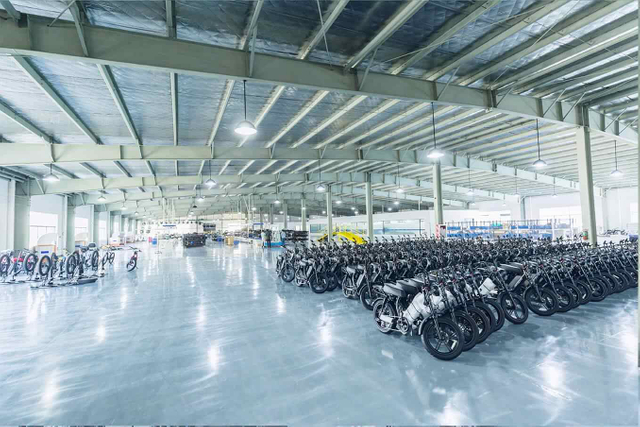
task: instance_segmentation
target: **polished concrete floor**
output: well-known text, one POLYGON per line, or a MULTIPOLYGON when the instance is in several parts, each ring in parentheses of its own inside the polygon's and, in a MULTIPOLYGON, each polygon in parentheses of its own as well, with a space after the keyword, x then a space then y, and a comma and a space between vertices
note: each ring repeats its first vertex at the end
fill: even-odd
POLYGON ((0 285, 0 424, 245 424, 250 423, 304 425, 367 424, 488 424, 547 425, 552 424, 629 425, 638 423, 638 388, 636 312, 638 298, 633 290, 566 314, 545 318, 533 316, 522 326, 508 324, 482 344, 452 362, 441 362, 428 355, 417 337, 385 336, 376 330, 370 312, 336 292, 319 295, 278 281, 274 271, 275 253, 240 245, 236 247, 168 248, 158 254, 149 247, 141 254, 141 268, 130 274, 124 268, 125 253, 120 253, 107 277, 92 285, 32 291, 26 284, 0 285))

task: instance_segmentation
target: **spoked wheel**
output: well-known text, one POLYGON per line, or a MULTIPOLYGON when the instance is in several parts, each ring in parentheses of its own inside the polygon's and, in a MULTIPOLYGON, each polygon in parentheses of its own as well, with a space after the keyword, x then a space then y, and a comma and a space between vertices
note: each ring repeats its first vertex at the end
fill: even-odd
POLYGON ((134 258, 133 258, 127 263, 126 267, 128 272, 130 272, 134 270, 136 268, 137 264, 137 260, 134 258))
POLYGON ((73 275, 77 265, 78 265, 78 261, 75 253, 67 257, 66 268, 66 273, 69 275, 73 275))
POLYGON ((301 287, 308 283, 304 277, 304 272, 301 270, 296 273, 295 274, 295 280, 294 282, 297 287, 301 287))
POLYGON ((32 254, 28 254, 25 260, 25 270, 27 273, 31 273, 35 270, 36 262, 37 264, 37 259, 36 255, 31 253, 32 254))
POLYGON ((501 305, 505 313, 505 318, 512 323, 517 324, 522 324, 527 320, 528 316, 528 309, 525 302, 521 296, 513 294, 504 294, 501 300, 501 305))
POLYGON ((38 268, 38 272, 41 277, 43 277, 47 276, 52 266, 52 262, 50 257, 48 255, 44 255, 41 259, 38 268))
POLYGON ((392 332, 393 326, 393 319, 397 317, 395 309, 390 302, 386 302, 382 299, 379 299, 374 302, 372 310, 375 322, 377 327, 379 331, 385 334, 392 332))
POLYGON ((109 257, 108 253, 107 253, 103 255, 100 262, 102 267, 104 268, 108 261, 109 257))
POLYGON ((91 256, 91 266, 93 270, 97 270, 99 265, 99 255, 97 251, 94 251, 92 255, 91 256))
POLYGON ((540 289, 539 294, 534 288, 528 288, 525 292, 525 300, 528 308, 536 314, 540 316, 550 316, 558 311, 558 300, 555 294, 547 289, 540 289))
POLYGON ((5 254, 1 256, 0 257, 0 275, 4 275, 8 274, 11 263, 11 261, 10 257, 6 254, 5 254))
POLYGON ((295 277, 295 271, 292 265, 288 264, 286 264, 283 269, 282 276, 281 276, 284 281, 288 283, 292 281, 295 277))
POLYGON ((482 343, 488 338, 492 331, 492 324, 488 316, 482 309, 475 307, 468 307, 469 314, 474 321, 478 329, 478 336, 477 343, 482 343))
POLYGON ((479 333, 478 328, 473 318, 466 313, 461 311, 456 311, 455 314, 456 321, 461 331, 462 331, 464 340, 462 348, 463 351, 467 351, 472 349, 476 345, 478 341, 478 337, 479 333))
POLYGON ((459 356, 462 352, 463 334, 458 325, 448 318, 442 317, 440 318, 427 320, 428 324, 425 327, 421 336, 422 341, 425 348, 431 355, 441 360, 452 360, 459 356))
POLYGON ((109 253, 109 258, 108 258, 110 266, 111 265, 112 265, 114 261, 115 257, 115 252, 111 251, 109 253))

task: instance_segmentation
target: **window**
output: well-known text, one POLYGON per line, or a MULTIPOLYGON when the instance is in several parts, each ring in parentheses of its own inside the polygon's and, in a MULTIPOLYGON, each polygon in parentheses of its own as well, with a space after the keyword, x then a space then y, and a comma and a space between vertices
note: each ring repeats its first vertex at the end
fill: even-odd
MULTIPOLYGON (((42 236, 49 233, 57 233, 58 214, 54 214, 37 212, 30 212, 30 223, 29 246, 31 248, 35 247, 42 236)), ((57 239, 53 239, 54 245, 57 239)))
POLYGON ((98 239, 100 244, 104 242, 105 243, 109 243, 107 242, 108 238, 107 233, 106 220, 100 220, 99 223, 99 234, 98 239))
POLYGON ((540 218, 542 220, 557 220, 561 223, 573 223, 573 227, 582 228, 582 215, 580 206, 568 206, 570 207, 541 208, 539 212, 540 218))
POLYGON ((76 236, 81 233, 88 233, 89 221, 87 218, 76 217, 75 220, 75 234, 76 236))

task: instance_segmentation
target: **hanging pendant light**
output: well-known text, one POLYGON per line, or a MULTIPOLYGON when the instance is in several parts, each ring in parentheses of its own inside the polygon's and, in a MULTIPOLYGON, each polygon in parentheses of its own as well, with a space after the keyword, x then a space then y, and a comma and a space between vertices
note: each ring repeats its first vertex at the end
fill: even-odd
POLYGON ((397 183, 398 183, 397 187, 396 192, 401 194, 405 192, 404 191, 400 186, 400 175, 399 168, 399 164, 398 162, 397 169, 397 183))
MULTIPOLYGON (((326 192, 327 189, 325 185, 321 183, 319 183, 316 187, 316 192, 326 192)), ((322 179, 321 172, 322 174, 321 165, 321 160, 319 160, 319 181, 323 180, 322 179)))
POLYGON ((616 178, 620 178, 624 175, 623 174, 618 168, 617 155, 617 140, 614 139, 614 154, 615 164, 615 168, 611 173, 611 177, 616 178))
POLYGON ((534 160, 533 166, 538 169, 543 168, 547 166, 547 163, 543 160, 541 158, 541 151, 539 135, 539 128, 538 121, 536 118, 537 145, 538 158, 535 162, 534 160))
POLYGON ((553 189, 553 193, 552 197, 555 198, 559 197, 558 196, 556 192, 555 179, 554 177, 553 189))
POLYGON ((518 184, 517 175, 515 178, 515 195, 519 197, 520 196, 518 192, 518 184))
POLYGON ((49 182, 56 182, 60 181, 59 177, 52 172, 52 164, 50 164, 50 173, 43 177, 43 180, 49 182))
POLYGON ((100 202, 105 202, 106 200, 106 198, 105 198, 103 193, 100 193, 102 194, 98 197, 97 201, 100 202))
POLYGON ((210 159, 208 162, 209 170, 209 179, 206 180, 204 184, 209 188, 216 186, 216 181, 212 179, 211 174, 211 166, 210 161, 211 163, 210 159))
POLYGON ((469 196, 473 196, 474 194, 474 192, 472 188, 471 189, 470 176, 470 169, 468 169, 468 185, 469 189, 466 194, 469 196))
POLYGON ((431 103, 432 117, 433 138, 434 140, 434 149, 430 150, 427 156, 428 158, 432 159, 436 159, 440 158, 444 156, 444 152, 438 149, 437 146, 436 133, 435 110, 433 102, 431 103))
POLYGON ((251 122, 247 120, 247 113, 246 90, 246 80, 243 80, 243 88, 244 110, 244 120, 239 123, 238 124, 235 129, 236 133, 244 136, 248 136, 253 135, 257 133, 255 126, 251 122))

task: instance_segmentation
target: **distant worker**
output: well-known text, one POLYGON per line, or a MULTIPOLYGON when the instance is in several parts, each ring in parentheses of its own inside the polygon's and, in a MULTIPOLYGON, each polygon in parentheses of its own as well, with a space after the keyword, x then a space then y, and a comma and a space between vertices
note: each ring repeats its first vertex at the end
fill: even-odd
POLYGON ((270 249, 271 247, 272 235, 271 230, 266 230, 266 239, 267 245, 270 249))

